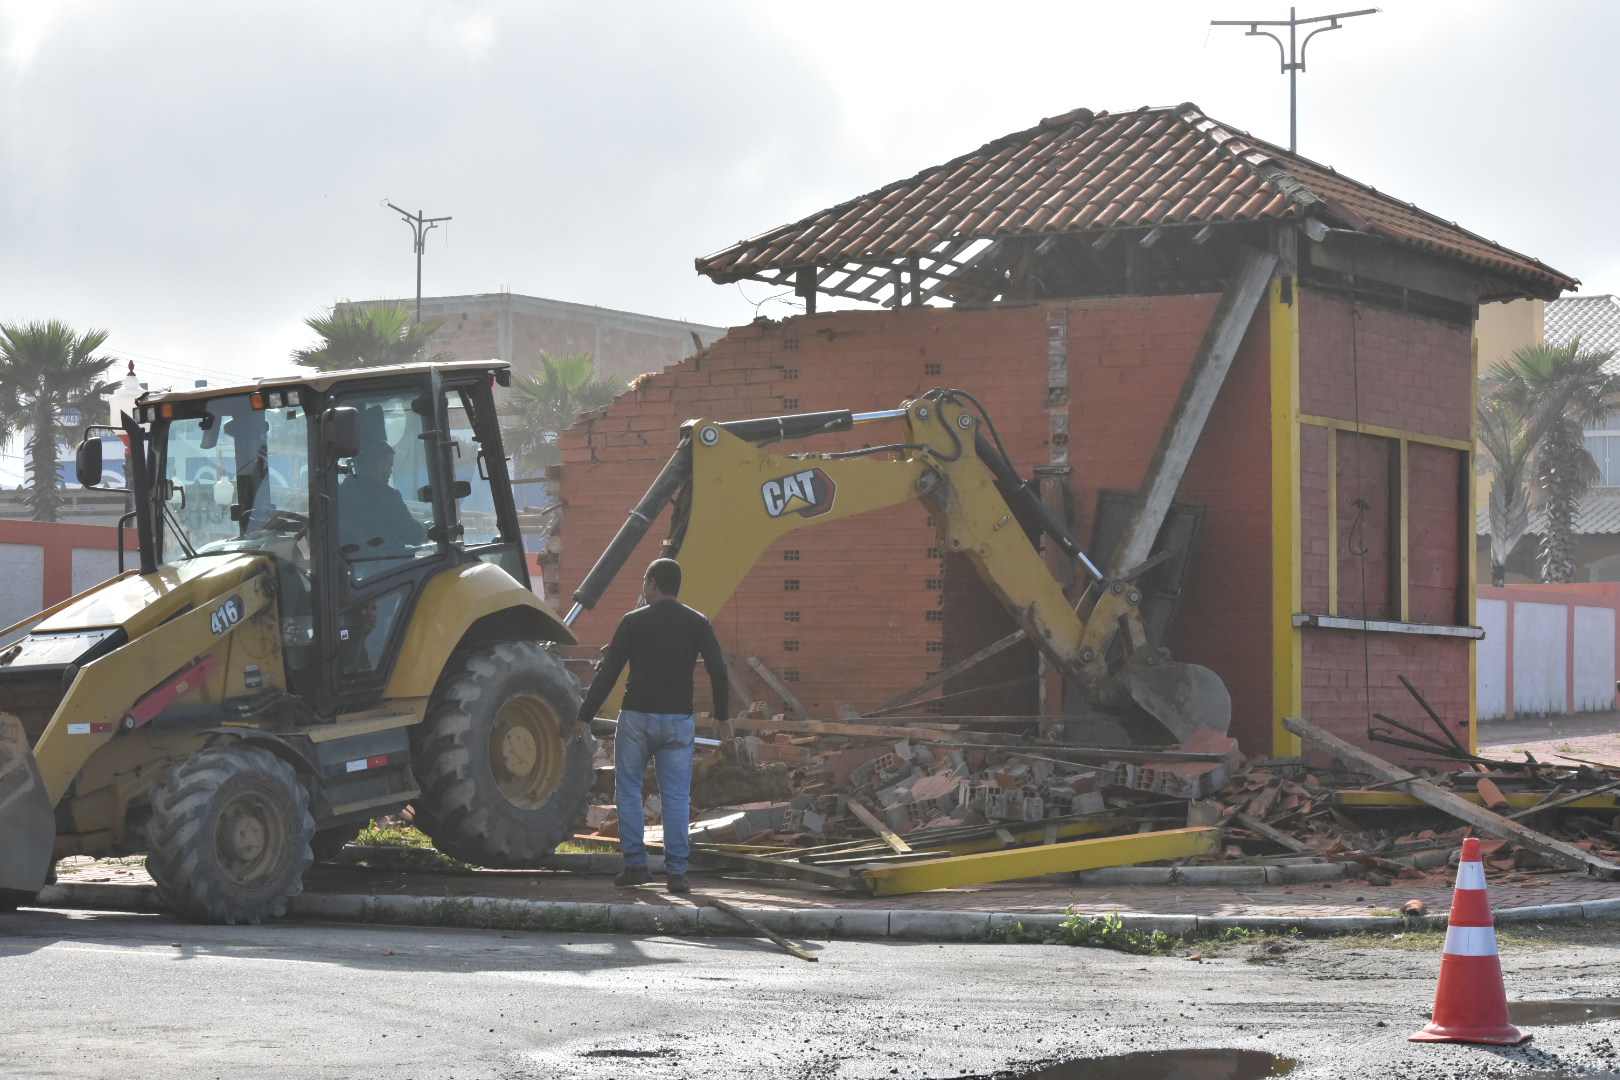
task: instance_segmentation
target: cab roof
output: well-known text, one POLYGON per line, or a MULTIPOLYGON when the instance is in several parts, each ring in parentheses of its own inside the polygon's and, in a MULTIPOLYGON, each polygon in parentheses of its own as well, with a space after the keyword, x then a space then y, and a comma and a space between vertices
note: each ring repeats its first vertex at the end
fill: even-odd
POLYGON ((323 394, 339 384, 382 380, 401 375, 437 371, 445 373, 479 371, 493 373, 507 369, 511 366, 505 361, 491 359, 483 361, 462 361, 379 366, 331 371, 312 371, 268 377, 233 385, 214 385, 181 390, 149 391, 136 398, 139 404, 148 404, 213 398, 234 393, 247 393, 282 387, 307 387, 323 394))

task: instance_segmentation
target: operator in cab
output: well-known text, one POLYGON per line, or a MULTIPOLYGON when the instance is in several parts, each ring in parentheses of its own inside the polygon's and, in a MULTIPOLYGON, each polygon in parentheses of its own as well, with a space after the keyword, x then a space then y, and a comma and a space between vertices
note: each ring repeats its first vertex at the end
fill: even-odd
POLYGON ((338 509, 340 550, 345 556, 397 555, 426 541, 426 529, 409 511, 401 494, 390 482, 395 458, 394 448, 384 441, 364 444, 351 460, 351 472, 339 486, 338 509))

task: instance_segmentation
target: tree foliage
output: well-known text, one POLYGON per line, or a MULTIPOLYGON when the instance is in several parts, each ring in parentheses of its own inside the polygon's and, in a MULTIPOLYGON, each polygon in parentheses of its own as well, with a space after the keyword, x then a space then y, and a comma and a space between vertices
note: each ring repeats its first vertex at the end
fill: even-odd
POLYGON ((586 412, 605 406, 626 389, 625 381, 616 376, 596 377, 593 355, 581 352, 554 358, 542 350, 539 357, 541 370, 536 377, 515 377, 506 403, 502 407, 504 438, 521 475, 534 476, 559 460, 555 444, 557 437, 586 412))
MULTIPOLYGON (((307 318, 304 323, 321 338, 315 345, 292 352, 292 358, 298 365, 324 371, 404 364, 421 359, 427 340, 442 324, 438 321, 413 322, 411 309, 401 304, 362 307, 351 305, 307 318)), ((455 358, 447 351, 424 358, 429 362, 445 362, 455 358)))
POLYGON ((1545 512, 1547 521, 1541 544, 1542 581, 1569 582, 1576 571, 1575 530, 1582 498, 1600 474, 1585 444, 1584 429, 1602 423, 1613 410, 1620 392, 1620 376, 1603 372, 1612 355, 1608 352, 1582 351, 1578 339, 1566 345, 1538 345, 1523 347, 1492 369, 1478 402, 1481 447, 1497 473, 1489 502, 1493 583, 1502 584, 1506 559, 1527 530, 1531 500, 1545 512))
POLYGON ((7 441, 15 434, 27 429, 31 434, 24 448, 29 460, 30 492, 26 500, 37 521, 57 521, 62 498, 57 444, 67 432, 60 419, 63 410, 99 411, 99 399, 114 387, 102 377, 115 358, 96 355, 108 337, 108 331, 96 329, 77 334, 61 320, 15 324, 0 324, 0 441, 7 441))

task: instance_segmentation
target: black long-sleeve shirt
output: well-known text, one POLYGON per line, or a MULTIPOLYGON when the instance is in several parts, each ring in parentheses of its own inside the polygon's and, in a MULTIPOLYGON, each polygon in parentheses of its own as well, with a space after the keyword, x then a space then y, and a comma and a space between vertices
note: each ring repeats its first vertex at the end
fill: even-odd
POLYGON ((622 708, 639 712, 688 714, 693 711, 695 661, 701 656, 709 673, 716 719, 729 719, 729 682, 723 655, 710 621, 701 613, 667 596, 623 616, 580 708, 578 721, 587 723, 610 694, 626 664, 630 667, 622 708))

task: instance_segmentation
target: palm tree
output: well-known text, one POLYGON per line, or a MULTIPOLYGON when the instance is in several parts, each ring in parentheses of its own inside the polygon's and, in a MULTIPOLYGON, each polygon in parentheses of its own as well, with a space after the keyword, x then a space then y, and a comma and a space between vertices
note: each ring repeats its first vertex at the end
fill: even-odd
POLYGON ((58 445, 63 432, 60 413, 71 408, 84 412, 102 403, 95 400, 113 389, 113 383, 100 378, 115 358, 95 355, 109 336, 106 330, 90 330, 79 336, 60 320, 0 325, 0 441, 27 428, 31 433, 25 448, 30 460, 31 490, 26 500, 36 521, 56 521, 61 502, 58 445))
POLYGON ((617 376, 597 378, 591 353, 577 353, 554 358, 542 350, 539 357, 541 368, 538 377, 521 377, 514 379, 508 399, 500 412, 509 419, 503 434, 521 473, 534 477, 559 459, 555 446, 556 438, 586 412, 605 406, 626 389, 626 383, 617 376))
MULTIPOLYGON (((292 352, 292 358, 297 365, 328 371, 352 368, 405 364, 417 359, 424 350, 427 338, 441 326, 439 320, 413 323, 410 309, 400 303, 364 307, 352 305, 334 309, 330 314, 307 317, 305 324, 322 338, 316 345, 292 352)), ((455 359, 449 352, 440 352, 428 358, 429 362, 443 362, 455 359)))
POLYGON ((1547 517, 1541 547, 1543 582, 1560 583, 1571 581, 1576 568, 1575 531, 1581 500, 1599 473, 1584 440, 1584 429, 1601 423, 1613 410, 1620 391, 1620 375, 1603 372, 1612 355, 1607 352, 1583 352, 1577 339, 1566 345, 1537 345, 1521 348, 1492 371, 1490 382, 1479 403, 1481 444, 1499 470, 1491 498, 1493 582, 1500 583, 1503 561, 1528 527, 1528 494, 1532 491, 1547 517))

